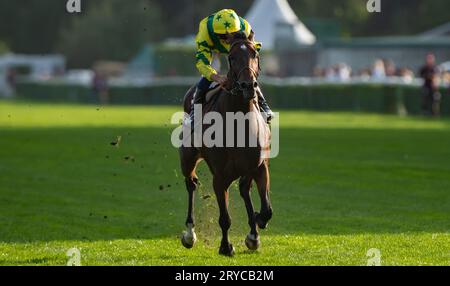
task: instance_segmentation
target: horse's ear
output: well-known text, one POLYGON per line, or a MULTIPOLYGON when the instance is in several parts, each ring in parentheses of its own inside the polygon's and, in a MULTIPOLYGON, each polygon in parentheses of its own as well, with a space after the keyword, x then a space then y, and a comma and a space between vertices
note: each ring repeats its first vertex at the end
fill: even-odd
POLYGON ((252 42, 254 41, 254 37, 255 35, 253 30, 251 30, 249 37, 248 35, 248 40, 252 42))

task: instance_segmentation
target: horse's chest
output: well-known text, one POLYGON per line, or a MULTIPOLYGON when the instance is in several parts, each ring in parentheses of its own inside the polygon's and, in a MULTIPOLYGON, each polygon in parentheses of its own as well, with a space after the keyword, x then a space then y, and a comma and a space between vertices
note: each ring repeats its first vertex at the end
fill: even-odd
POLYGON ((254 149, 238 150, 235 152, 231 152, 229 155, 230 166, 229 167, 233 169, 238 175, 244 175, 256 169, 260 165, 261 161, 261 151, 256 148, 254 149))

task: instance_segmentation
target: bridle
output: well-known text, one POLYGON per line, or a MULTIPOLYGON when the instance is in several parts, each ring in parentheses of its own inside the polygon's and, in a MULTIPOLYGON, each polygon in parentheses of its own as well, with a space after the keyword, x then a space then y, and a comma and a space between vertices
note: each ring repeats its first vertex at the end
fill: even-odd
MULTIPOLYGON (((230 52, 236 45, 243 44, 248 48, 256 53, 258 64, 258 71, 256 71, 252 68, 248 66, 242 68, 237 74, 233 72, 233 79, 232 88, 229 92, 233 95, 237 95, 247 90, 255 89, 259 86, 258 81, 259 74, 260 68, 260 61, 259 54, 254 47, 250 46, 251 42, 243 40, 241 41, 237 41, 233 43, 230 47, 230 52), (238 80, 242 74, 245 70, 249 70, 256 80, 252 82, 242 82, 238 80)), ((231 53, 228 57, 230 71, 232 70, 231 63, 231 53)))
POLYGON ((241 92, 245 90, 256 89, 258 86, 258 81, 256 80, 250 83, 248 82, 242 82, 238 80, 243 72, 248 69, 254 76, 257 79, 259 75, 258 74, 255 70, 250 67, 245 67, 239 72, 234 81, 232 92, 233 95, 236 95, 236 93, 241 92), (233 92, 234 90, 234 94, 233 92))

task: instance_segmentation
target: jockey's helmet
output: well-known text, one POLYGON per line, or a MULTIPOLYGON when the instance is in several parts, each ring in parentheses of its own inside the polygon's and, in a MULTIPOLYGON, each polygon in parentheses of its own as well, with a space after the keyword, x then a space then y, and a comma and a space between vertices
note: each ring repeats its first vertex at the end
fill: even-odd
POLYGON ((241 23, 239 17, 235 11, 231 9, 225 9, 218 11, 215 15, 213 21, 213 27, 214 33, 218 34, 222 34, 234 33, 240 31, 241 27, 241 23))

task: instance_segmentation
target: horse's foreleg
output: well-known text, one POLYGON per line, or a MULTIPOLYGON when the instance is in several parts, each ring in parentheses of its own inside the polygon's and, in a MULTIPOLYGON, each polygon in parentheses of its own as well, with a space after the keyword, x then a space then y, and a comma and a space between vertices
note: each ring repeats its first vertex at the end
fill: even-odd
POLYGON ((194 229, 195 224, 194 223, 193 211, 194 209, 194 193, 197 187, 198 179, 194 176, 185 179, 186 186, 188 193, 188 210, 186 222, 185 224, 187 229, 183 232, 181 240, 183 245, 187 248, 192 248, 195 243, 197 238, 194 229))
POLYGON ((181 239, 182 244, 187 248, 192 248, 197 240, 196 235, 194 229, 194 193, 197 188, 198 184, 198 179, 195 173, 195 169, 198 161, 198 154, 195 149, 181 148, 180 151, 181 165, 183 174, 185 178, 185 182, 188 193, 188 209, 187 218, 185 224, 187 229, 183 233, 181 239))
POLYGON ((252 177, 242 177, 239 182, 240 195, 244 200, 248 216, 248 223, 251 229, 245 240, 245 245, 251 250, 255 250, 259 248, 260 242, 258 232, 256 227, 256 223, 254 210, 253 205, 250 194, 251 189, 252 177))
POLYGON ((254 178, 257 185, 259 194, 261 201, 261 206, 260 213, 255 213, 255 217, 257 225, 262 229, 265 229, 269 220, 272 218, 272 210, 269 193, 270 187, 270 180, 269 176, 268 163, 264 162, 258 169, 254 178))
POLYGON ((214 177, 213 185, 219 208, 220 213, 219 220, 219 224, 222 230, 222 238, 220 247, 219 254, 229 256, 234 256, 234 247, 230 244, 228 235, 228 231, 231 225, 231 219, 228 210, 228 188, 231 182, 226 182, 223 178, 214 177))
POLYGON ((192 226, 193 228, 194 224, 194 219, 193 215, 194 205, 194 193, 197 188, 198 183, 198 179, 195 175, 191 177, 187 178, 186 177, 185 182, 188 193, 188 211, 187 218, 185 224, 187 227, 192 226))

